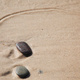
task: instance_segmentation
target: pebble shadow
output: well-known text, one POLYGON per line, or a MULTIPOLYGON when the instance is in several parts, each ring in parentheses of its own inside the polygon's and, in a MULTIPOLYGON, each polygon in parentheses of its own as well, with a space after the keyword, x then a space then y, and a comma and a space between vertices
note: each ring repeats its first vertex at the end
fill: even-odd
POLYGON ((30 57, 33 53, 31 49, 31 52, 26 52, 29 54, 24 53, 22 54, 26 57, 30 57))
POLYGON ((30 75, 30 71, 27 76, 18 76, 23 79, 28 78, 29 78, 31 74, 30 75))

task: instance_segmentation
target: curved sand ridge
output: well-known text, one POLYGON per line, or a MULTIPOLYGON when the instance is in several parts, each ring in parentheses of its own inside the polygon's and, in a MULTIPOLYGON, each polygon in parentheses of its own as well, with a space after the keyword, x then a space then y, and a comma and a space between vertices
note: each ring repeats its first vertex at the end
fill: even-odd
MULTIPOLYGON (((18 12, 14 12, 10 14, 8 14, 0 18, 0 22, 4 21, 5 20, 10 17, 15 16, 17 15, 27 13, 25 14, 29 13, 27 14, 34 13, 41 11, 47 10, 49 10, 47 11, 57 9, 59 10, 57 11, 61 10, 65 11, 66 10, 62 9, 63 6, 63 8, 70 5, 71 6, 72 5, 79 4, 79 2, 75 2, 77 3, 73 3, 62 5, 60 5, 53 7, 40 8, 32 9, 19 11, 18 12)), ((69 11, 68 10, 68 12, 69 12, 69 11)), ((79 13, 79 12, 78 11, 78 13, 79 13)))
MULTIPOLYGON (((38 9, 33 10, 27 14, 25 13, 28 11, 19 11, 21 12, 19 13, 23 15, 17 15, 16 17, 16 13, 9 14, 9 17, 8 15, 1 18, 0 33, 0 41, 1 45, 0 52, 0 65, 1 63, 0 70, 0 79, 3 80, 19 80, 20 78, 15 75, 15 67, 21 65, 28 67, 29 70, 31 74, 31 76, 27 79, 24 80, 42 80, 40 79, 47 80, 54 80, 52 79, 59 80, 63 79, 68 80, 79 80, 80 76, 79 73, 79 64, 80 66, 79 60, 80 44, 79 36, 80 30, 79 25, 80 27, 80 22, 79 24, 80 18, 79 13, 76 13, 79 15, 74 15, 65 13, 64 14, 65 10, 61 11, 58 6, 58 8, 51 9, 45 9, 41 8, 41 10, 36 10, 38 9), (27 58, 25 57, 18 51, 17 50, 15 46, 15 43, 19 41, 24 41, 28 43, 29 44, 33 51, 33 55, 27 58), (43 70, 43 74, 39 74, 40 69, 42 72, 43 70), (13 16, 15 16, 15 17, 10 17, 13 16), (6 21, 4 20, 7 19, 6 21)), ((75 14, 72 10, 71 13, 75 14)))

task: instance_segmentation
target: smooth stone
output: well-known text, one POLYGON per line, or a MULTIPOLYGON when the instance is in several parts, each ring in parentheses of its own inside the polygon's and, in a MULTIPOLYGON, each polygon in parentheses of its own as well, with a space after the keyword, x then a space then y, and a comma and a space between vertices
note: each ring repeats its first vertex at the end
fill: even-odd
POLYGON ((16 69, 16 73, 20 78, 24 78, 28 76, 29 74, 29 72, 27 68, 23 66, 18 66, 16 69))
POLYGON ((20 42, 16 43, 16 46, 18 50, 22 53, 23 53, 23 55, 27 56, 27 57, 31 55, 32 55, 32 51, 28 44, 25 42, 20 42))
POLYGON ((41 70, 40 69, 38 73, 41 74, 44 72, 41 70))

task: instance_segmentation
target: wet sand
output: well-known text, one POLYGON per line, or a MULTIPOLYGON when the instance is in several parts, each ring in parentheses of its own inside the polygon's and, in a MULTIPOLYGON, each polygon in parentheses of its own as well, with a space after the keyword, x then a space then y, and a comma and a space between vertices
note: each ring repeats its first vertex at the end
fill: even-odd
POLYGON ((32 0, 23 0, 25 1, 19 0, 0 0, 0 44, 0 80, 21 80, 15 73, 15 68, 20 65, 27 67, 31 74, 29 78, 23 79, 26 80, 70 80, 80 80, 80 0, 39 0, 41 1, 36 0, 30 1, 32 0), (26 57, 19 52, 16 48, 16 43, 21 41, 24 41, 29 44, 33 52, 33 53, 30 57, 26 57))

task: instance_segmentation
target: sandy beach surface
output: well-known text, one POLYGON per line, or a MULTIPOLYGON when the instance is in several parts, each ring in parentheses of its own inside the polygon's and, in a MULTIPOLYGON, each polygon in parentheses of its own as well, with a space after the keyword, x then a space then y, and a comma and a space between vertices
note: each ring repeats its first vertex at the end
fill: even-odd
POLYGON ((16 67, 21 65, 26 67, 30 72, 30 77, 23 79, 26 80, 80 80, 80 0, 0 0, 0 80, 23 80, 15 74, 15 71, 16 67), (24 41, 29 44, 33 52, 33 53, 30 57, 26 57, 21 54, 16 48, 16 43, 21 41, 24 41))

